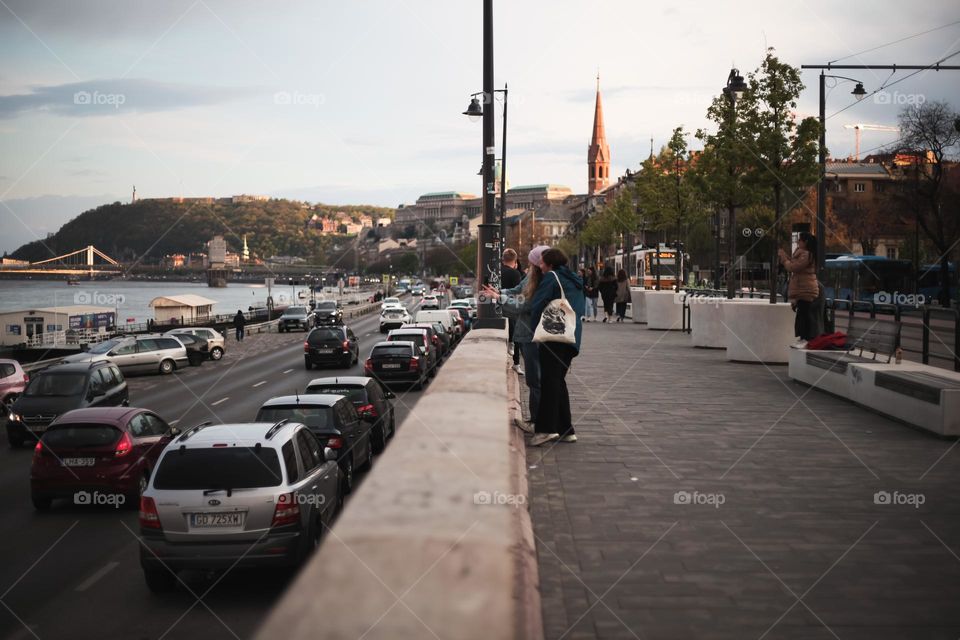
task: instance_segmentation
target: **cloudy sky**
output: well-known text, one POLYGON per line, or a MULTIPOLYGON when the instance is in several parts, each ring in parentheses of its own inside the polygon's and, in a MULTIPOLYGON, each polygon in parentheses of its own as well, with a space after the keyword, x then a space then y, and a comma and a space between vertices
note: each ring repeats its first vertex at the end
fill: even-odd
MULTIPOLYGON (((141 197, 258 193, 334 203, 396 205, 433 190, 479 191, 480 127, 459 114, 481 82, 481 2, 477 0, 309 0, 0 0, 0 201, 0 252, 52 230, 87 207, 117 199, 128 200, 134 183, 141 197)), ((928 64, 960 49, 960 8, 953 2, 908 3, 890 0, 837 3, 832 1, 639 3, 634 0, 501 0, 495 4, 497 84, 510 83, 508 172, 512 185, 553 182, 584 192, 596 73, 599 68, 614 175, 637 166, 649 151, 650 137, 659 148, 675 126, 701 127, 708 102, 722 87, 732 64, 747 72, 759 64, 768 45, 792 65, 839 60, 854 64, 928 64), (877 50, 848 56, 931 29, 937 30, 877 50)), ((923 72, 829 119, 827 144, 835 156, 853 153, 854 132, 843 127, 856 122, 894 126, 899 105, 911 100, 947 100, 960 107, 960 74, 923 72)), ((816 72, 807 71, 799 115, 817 114, 816 72)), ((847 71, 873 91, 906 73, 847 71)), ((852 85, 840 84, 828 94, 828 115, 850 105, 852 85)), ((863 150, 891 143, 896 133, 864 132, 863 150)))

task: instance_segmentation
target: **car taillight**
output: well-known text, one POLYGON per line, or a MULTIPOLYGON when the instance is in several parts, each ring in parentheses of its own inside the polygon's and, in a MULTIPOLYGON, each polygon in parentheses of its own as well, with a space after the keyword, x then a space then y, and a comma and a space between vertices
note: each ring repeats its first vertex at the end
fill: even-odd
POLYGON ((24 383, 28 383, 29 381, 29 375, 26 373, 24 373, 23 380, 24 383))
POLYGON ((154 529, 158 530, 162 529, 159 514, 154 499, 150 497, 141 496, 139 512, 139 522, 141 529, 154 529))
POLYGON ((349 341, 346 340, 342 342, 342 347, 344 351, 349 351, 350 347, 350 345, 349 341))
POLYGON ((327 442, 326 446, 332 449, 337 450, 343 448, 343 441, 341 437, 330 437, 327 442))
POLYGON ((372 404, 367 404, 358 407, 357 410, 359 414, 363 417, 371 417, 375 418, 379 416, 374 405, 372 404))
POLYGON ((33 462, 36 463, 42 457, 44 449, 42 441, 38 440, 34 449, 33 458, 33 462))
POLYGON ((415 356, 410 358, 409 365, 409 371, 415 371, 419 370, 420 362, 418 357, 415 356))
POLYGON ((372 372, 373 370, 373 363, 372 359, 369 358, 365 360, 364 369, 365 372, 372 372))
POLYGON ((432 337, 432 343, 436 346, 440 345, 439 344, 439 340, 438 336, 434 335, 432 337))
POLYGON ((277 502, 271 525, 271 527, 277 527, 299 523, 300 517, 300 508, 296 501, 294 493, 286 493, 281 495, 277 498, 277 502))
POLYGON ((304 352, 309 352, 309 342, 305 341, 304 344, 304 352))
POLYGON ((118 443, 115 452, 115 457, 120 457, 128 454, 132 449, 133 444, 132 439, 129 434, 125 432, 118 443))

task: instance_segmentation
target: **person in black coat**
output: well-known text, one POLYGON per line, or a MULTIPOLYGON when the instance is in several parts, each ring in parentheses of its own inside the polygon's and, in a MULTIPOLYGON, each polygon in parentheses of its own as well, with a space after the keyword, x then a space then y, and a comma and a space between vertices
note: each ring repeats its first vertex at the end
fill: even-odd
MULTIPOLYGON (((523 277, 518 268, 518 257, 516 251, 510 248, 508 248, 503 251, 502 257, 500 290, 509 289, 517 286, 521 282, 523 277)), ((516 322, 515 318, 508 318, 508 327, 509 341, 513 346, 513 365, 515 370, 520 374, 520 348, 512 340, 516 322)))
POLYGON ((605 316, 602 322, 607 322, 612 319, 614 312, 614 305, 618 287, 616 278, 612 267, 605 267, 599 280, 597 288, 603 303, 605 316))
POLYGON ((233 321, 233 324, 235 328, 235 337, 238 342, 244 340, 245 326, 245 318, 241 310, 238 309, 233 321))

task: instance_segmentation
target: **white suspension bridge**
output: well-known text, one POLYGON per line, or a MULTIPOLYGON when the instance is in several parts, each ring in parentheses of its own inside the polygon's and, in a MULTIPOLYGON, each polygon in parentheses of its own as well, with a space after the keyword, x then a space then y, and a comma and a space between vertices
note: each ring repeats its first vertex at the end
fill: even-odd
POLYGON ((106 275, 112 276, 121 274, 123 265, 92 245, 87 247, 62 255, 35 262, 5 260, 0 267, 0 274, 7 273, 21 275, 60 275, 68 277, 80 277, 85 276, 91 278, 106 275))

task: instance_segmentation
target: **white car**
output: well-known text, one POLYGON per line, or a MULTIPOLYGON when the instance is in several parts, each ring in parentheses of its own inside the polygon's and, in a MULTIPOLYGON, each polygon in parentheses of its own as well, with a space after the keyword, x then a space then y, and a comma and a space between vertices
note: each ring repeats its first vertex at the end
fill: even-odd
POLYGON ((388 297, 383 300, 381 306, 381 310, 385 309, 389 306, 395 306, 402 305, 398 297, 388 297))
POLYGON ((385 333, 389 330, 400 328, 403 325, 413 321, 407 309, 401 305, 392 306, 382 310, 379 319, 379 327, 381 333, 385 333))
POLYGON ((440 309, 440 301, 436 295, 425 295, 422 299, 420 306, 421 309, 440 309))

